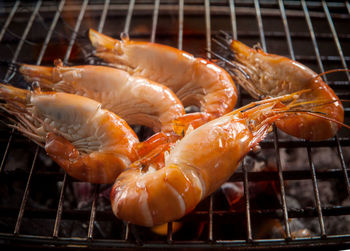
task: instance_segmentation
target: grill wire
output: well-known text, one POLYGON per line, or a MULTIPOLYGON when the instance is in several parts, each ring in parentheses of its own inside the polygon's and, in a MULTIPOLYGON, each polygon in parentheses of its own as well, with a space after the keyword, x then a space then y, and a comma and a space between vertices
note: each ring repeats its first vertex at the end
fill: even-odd
MULTIPOLYGON (((0 195, 0 244, 33 247, 47 246, 51 247, 132 248, 193 248, 200 249, 237 247, 241 249, 311 247, 329 246, 341 248, 350 246, 350 231, 343 233, 328 233, 325 217, 342 217, 350 215, 350 204, 325 205, 320 197, 320 181, 333 180, 339 187, 345 198, 349 201, 350 187, 348 174, 350 141, 349 132, 343 129, 333 138, 325 141, 311 142, 283 136, 275 127, 272 135, 261 143, 262 152, 273 150, 276 170, 259 173, 250 171, 247 158, 243 161, 240 169, 229 180, 243 183, 244 194, 242 211, 219 206, 224 198, 216 192, 201 203, 186 219, 197 225, 203 222, 204 230, 200 238, 178 238, 170 222, 165 236, 158 236, 147 229, 122 222, 114 217, 111 210, 102 210, 104 185, 93 185, 92 198, 83 209, 69 202, 80 196, 71 197, 80 183, 69 177, 46 157, 44 151, 13 130, 9 129, 1 123, 0 134, 0 195), (278 189, 279 204, 277 208, 254 208, 249 185, 262 181, 275 181, 278 189), (287 204, 287 182, 305 180, 312 183, 313 205, 299 208, 287 204), (278 238, 257 238, 254 229, 258 219, 272 218, 280 220, 283 234, 278 238), (307 237, 296 237, 292 235, 291 220, 312 217, 318 224, 318 234, 307 237), (303 148, 307 157, 306 169, 285 170, 281 152, 303 148), (333 165, 324 170, 318 170, 313 152, 320 148, 334 148, 332 159, 333 165), (52 187, 56 188, 57 193, 53 194, 49 207, 39 206, 35 208, 27 206, 34 200, 40 201, 40 196, 52 187), (242 230, 241 239, 221 237, 218 230, 225 228, 242 230), (67 228, 75 224, 82 225, 87 232, 68 234, 67 228), (50 233, 41 233, 32 222, 39 219, 50 233), (13 159, 16 155, 24 172, 12 168, 13 159), (111 224, 111 233, 106 233, 105 224, 111 224), (18 191, 12 187, 18 183, 22 190, 18 191)), ((334 68, 347 68, 350 58, 350 35, 346 26, 350 19, 350 2, 262 1, 211 1, 207 0, 151 1, 72 1, 64 0, 53 2, 22 2, 18 0, 0 3, 1 22, 0 43, 1 60, 11 62, 10 66, 2 66, 0 71, 2 82, 14 83, 23 81, 13 69, 12 65, 18 62, 51 65, 53 55, 59 54, 65 64, 71 65, 89 62, 89 42, 85 33, 90 27, 117 38, 123 30, 133 38, 168 44, 199 56, 211 58, 212 36, 223 30, 252 46, 258 42, 265 51, 283 55, 298 60, 319 72, 334 68)), ((341 99, 350 99, 349 84, 350 76, 347 72, 323 77, 341 99)), ((240 93, 239 106, 252 100, 242 89, 240 93)), ((345 102, 345 123, 350 124, 349 105, 345 102)), ((184 231, 185 225, 178 232, 184 231)))

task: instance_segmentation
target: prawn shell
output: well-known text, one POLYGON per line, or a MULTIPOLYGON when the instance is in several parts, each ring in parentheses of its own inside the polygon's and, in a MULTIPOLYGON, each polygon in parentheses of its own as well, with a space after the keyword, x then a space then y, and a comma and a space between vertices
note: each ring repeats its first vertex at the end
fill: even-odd
MULTIPOLYGON (((344 119, 344 109, 339 99, 331 88, 314 72, 309 68, 298 62, 282 56, 267 53, 259 49, 253 49, 234 39, 231 44, 231 48, 234 53, 234 60, 240 63, 242 68, 249 76, 251 80, 247 81, 252 85, 247 85, 246 81, 238 81, 253 97, 258 98, 259 96, 268 97, 274 97, 306 89, 310 89, 311 91, 303 94, 299 99, 305 101, 320 100, 324 100, 325 105, 319 105, 314 107, 306 106, 300 110, 318 113, 342 123, 344 119)), ((304 113, 298 113, 284 118, 276 122, 277 127, 290 135, 300 138, 317 141, 324 140, 334 136, 340 127, 340 125, 334 122, 304 113)))
MULTIPOLYGON (((237 89, 230 75, 223 69, 213 63, 201 58, 196 58, 190 54, 172 47, 161 44, 124 39, 120 40, 110 38, 92 29, 89 32, 91 42, 96 49, 95 55, 111 63, 117 67, 128 71, 134 76, 141 76, 163 84, 173 90, 184 106, 194 105, 200 108, 200 111, 211 120, 221 116, 233 110, 237 100, 237 89), (114 47, 110 44, 114 40, 114 47)), ((207 120, 201 123, 207 123, 207 120)))
POLYGON ((114 185, 111 194, 112 208, 115 215, 120 218, 131 222, 135 224, 146 226, 152 226, 157 225, 177 219, 181 217, 193 209, 201 199, 201 190, 192 184, 191 181, 179 167, 172 165, 153 173, 141 174, 139 170, 129 169, 121 174, 114 185))

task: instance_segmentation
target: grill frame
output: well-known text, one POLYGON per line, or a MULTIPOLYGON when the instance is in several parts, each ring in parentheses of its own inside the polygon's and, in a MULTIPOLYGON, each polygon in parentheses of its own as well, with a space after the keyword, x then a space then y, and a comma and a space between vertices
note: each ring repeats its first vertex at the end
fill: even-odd
MULTIPOLYGON (((41 212, 37 212, 26 209, 31 184, 36 175, 35 169, 40 148, 36 145, 32 159, 22 199, 19 207, 15 225, 12 233, 0 232, 0 244, 36 247, 47 245, 57 248, 66 248, 72 246, 95 248, 163 248, 183 248, 205 249, 234 247, 244 249, 290 248, 301 247, 317 248, 321 246, 336 247, 342 248, 350 246, 350 234, 336 235, 328 235, 325 227, 324 216, 350 214, 350 206, 323 207, 321 203, 317 180, 335 177, 343 179, 346 185, 346 191, 350 196, 349 170, 346 165, 342 148, 350 145, 350 138, 336 136, 332 139, 319 142, 311 142, 300 140, 281 140, 278 130, 274 128, 273 139, 264 140, 261 144, 262 148, 275 149, 277 172, 267 172, 262 175, 258 173, 249 172, 243 160, 242 171, 235 173, 229 181, 243 181, 245 193, 244 200, 245 205, 246 239, 242 240, 224 240, 216 239, 213 228, 215 215, 234 214, 238 212, 214 210, 214 194, 209 197, 207 210, 195 210, 192 215, 205 215, 208 220, 208 232, 206 240, 197 240, 183 241, 174 239, 172 226, 169 222, 166 239, 162 241, 133 240, 134 226, 125 223, 122 239, 104 239, 94 237, 98 195, 101 189, 100 185, 94 185, 94 198, 92 202, 90 212, 72 209, 69 213, 64 209, 65 191, 74 181, 65 174, 60 174, 58 178, 62 180, 57 210, 46 211, 48 219, 55 214, 52 236, 21 234, 21 227, 24 215, 38 217, 41 212), (272 212, 268 210, 252 210, 248 186, 250 182, 272 179, 278 181, 281 194, 281 208, 272 212), (298 210, 288 207, 286 202, 285 181, 307 179, 312 181, 316 203, 315 207, 298 210), (283 219, 285 238, 275 239, 254 239, 252 231, 252 215, 268 214, 283 219), (309 163, 310 171, 283 171, 280 154, 280 149, 301 147, 306 149, 309 163), (312 147, 336 147, 341 169, 334 169, 324 172, 317 171, 314 164, 312 153, 312 147), (73 237, 63 237, 59 236, 63 213, 73 218, 81 214, 89 217, 87 236, 83 238, 73 237), (292 238, 289 222, 289 218, 308 217, 318 218, 320 229, 320 235, 309 238, 292 238)), ((301 5, 315 51, 315 56, 320 72, 324 71, 323 59, 319 50, 317 40, 318 36, 313 29, 311 17, 326 18, 339 55, 333 56, 339 59, 343 68, 347 68, 347 62, 349 58, 344 55, 339 38, 349 38, 350 34, 337 34, 332 17, 345 18, 345 14, 330 14, 329 7, 336 8, 345 7, 350 15, 350 5, 348 1, 341 3, 312 2, 310 3, 294 1, 284 3, 282 0, 261 2, 257 0, 247 3, 243 1, 219 1, 212 4, 209 0, 199 1, 193 1, 189 4, 181 0, 165 4, 158 0, 154 1, 115 3, 108 0, 103 3, 89 4, 88 0, 74 1, 70 9, 76 8, 78 14, 63 61, 69 64, 69 59, 83 19, 87 10, 102 11, 98 26, 98 31, 102 32, 107 18, 109 10, 127 11, 123 31, 128 33, 132 22, 134 10, 151 11, 152 27, 149 36, 150 41, 155 42, 159 13, 167 9, 178 8, 178 34, 177 45, 178 49, 183 49, 185 14, 198 12, 203 14, 205 18, 205 31, 206 49, 210 50, 212 46, 212 30, 211 25, 212 13, 229 13, 233 38, 240 38, 237 28, 237 14, 242 15, 255 13, 258 27, 258 34, 244 34, 259 40, 263 49, 267 52, 266 37, 272 34, 264 31, 263 17, 271 15, 276 16, 280 13, 290 58, 299 60, 303 58, 295 55, 292 43, 292 34, 288 27, 288 17, 302 16, 300 11, 285 10, 286 5, 290 8, 297 8, 301 5), (308 8, 316 9, 322 7, 323 12, 310 12, 308 8), (273 9, 277 4, 279 9, 273 9)), ((66 10, 68 1, 62 0, 58 3, 57 8, 47 5, 39 0, 31 4, 32 11, 12 58, 10 63, 18 62, 20 53, 39 11, 52 11, 54 16, 35 64, 41 64, 46 50, 62 12, 66 10)), ((9 137, 1 136, 4 147, 0 168, 0 177, 4 175, 8 155, 14 140, 22 137, 13 130, 9 130, 9 137)), ((8 27, 16 14, 24 10, 19 8, 23 4, 18 0, 12 5, 8 4, 2 13, 8 13, 5 23, 0 33, 0 44, 8 27)), ((348 81, 339 81, 340 83, 329 83, 333 87, 339 85, 344 88, 349 86, 350 74, 346 73, 348 81)), ((12 69, 8 68, 3 81, 11 77, 12 69)), ((103 217, 114 220, 112 213, 108 212, 103 217)), ((8 210, 0 205, 1 212, 11 214, 8 210)), ((345 108, 345 115, 349 117, 349 108, 345 108)), ((44 175, 55 175, 55 173, 49 173, 44 175)), ((211 57, 209 51, 206 56, 211 57)), ((239 95, 244 98, 244 94, 239 95)))

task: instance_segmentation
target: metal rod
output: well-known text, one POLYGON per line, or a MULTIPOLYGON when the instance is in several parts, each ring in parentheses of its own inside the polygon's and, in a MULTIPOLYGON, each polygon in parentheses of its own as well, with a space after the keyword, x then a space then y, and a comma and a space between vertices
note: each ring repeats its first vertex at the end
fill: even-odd
MULTIPOLYGON (((19 213, 17 219, 14 232, 15 235, 19 233, 20 228, 25 208, 29 193, 31 180, 32 180, 32 176, 39 150, 39 146, 37 145, 36 147, 34 156, 31 167, 30 174, 29 174, 25 190, 22 200, 19 213)), ((52 34, 53 30, 56 25, 58 19, 62 10, 65 0, 61 0, 60 4, 53 20, 51 24, 43 45, 39 54, 36 64, 39 65, 41 62, 46 49, 52 34)))
POLYGON ((103 9, 100 20, 98 28, 98 32, 102 33, 106 18, 108 10, 109 4, 110 4, 110 0, 105 0, 104 8, 103 9))
MULTIPOLYGON (((30 17, 27 25, 23 33, 20 41, 17 46, 16 50, 13 57, 11 61, 13 63, 16 61, 19 54, 22 48, 24 40, 25 40, 32 25, 35 17, 40 7, 42 1, 38 1, 33 12, 30 17)), ((29 185, 34 167, 34 165, 36 158, 38 150, 38 146, 36 149, 32 166, 28 179, 26 186, 26 188, 21 204, 15 227, 14 234, 18 233, 23 215, 24 209, 29 191, 29 185)), ((15 129, 12 129, 9 137, 1 163, 0 170, 0 174, 2 173, 4 166, 5 161, 8 153, 9 147, 12 141, 14 130, 15 129)), ((7 75, 6 73, 5 79, 7 79, 10 73, 10 68, 8 68, 7 75)), ((13 9, 17 10, 17 7, 12 9, 13 11, 13 9)), ((17 1, 16 4, 18 4, 17 1)))
MULTIPOLYGON (((96 202, 99 194, 100 186, 99 184, 95 185, 94 194, 94 198, 92 202, 90 217, 89 223, 88 234, 88 239, 92 240, 91 239, 93 238, 94 226, 96 214, 96 202)), ((110 1, 111 0, 106 0, 104 6, 101 16, 98 28, 98 32, 102 32, 105 22, 107 14, 108 8, 110 1)))
MULTIPOLYGON (((204 5, 205 3, 205 18, 206 36, 206 40, 207 54, 207 58, 211 59, 211 55, 209 51, 211 51, 211 30, 210 11, 210 5, 209 0, 205 0, 204 5)), ((209 227, 208 234, 208 238, 209 242, 213 242, 213 195, 210 195, 209 202, 208 217, 209 215, 209 222, 208 229, 209 227)))
POLYGON ((237 24, 235 8, 234 0, 230 0, 229 2, 230 10, 231 23, 232 31, 232 37, 235 41, 236 40, 238 39, 237 30, 237 24))
POLYGON ((43 57, 50 40, 54 29, 56 25, 62 11, 63 7, 65 3, 65 0, 61 0, 56 13, 49 29, 39 55, 36 63, 37 65, 41 64, 43 57))
POLYGON ((64 193, 67 183, 67 173, 65 173, 64 176, 61 189, 58 206, 56 216, 53 233, 53 238, 57 238, 58 236, 59 228, 62 216, 63 208, 64 193))
POLYGON ((124 240, 127 241, 129 239, 130 233, 130 223, 126 223, 125 230, 124 240))
POLYGON ((284 179, 283 176, 283 170, 281 162, 279 145, 278 144, 278 135, 277 128, 274 124, 274 143, 276 155, 276 163, 278 170, 279 183, 280 183, 281 198, 282 206, 284 221, 285 228, 286 238, 287 239, 291 240, 291 233, 290 229, 288 212, 286 200, 285 185, 284 179))
POLYGON ((323 217, 322 209, 321 204, 319 191, 317 181, 316 173, 312 158, 311 149, 308 145, 307 150, 308 155, 310 170, 311 168, 312 181, 314 189, 314 194, 316 201, 316 207, 318 215, 321 232, 321 237, 325 239, 326 235, 323 217))
POLYGON ((93 237, 94 224, 96 213, 96 203, 99 193, 100 186, 99 185, 95 185, 94 194, 94 198, 92 202, 90 217, 89 222, 88 235, 88 239, 92 239, 93 237))
POLYGON ((179 12, 178 14, 179 18, 179 22, 178 39, 178 49, 181 50, 182 50, 183 44, 183 32, 184 14, 184 0, 179 0, 179 12))
POLYGON ((279 0, 279 8, 280 6, 281 15, 283 23, 286 36, 288 47, 290 54, 291 57, 294 61, 295 59, 294 51, 293 49, 290 32, 288 25, 287 17, 286 15, 285 8, 283 2, 283 0, 279 0))
POLYGON ((4 169, 4 165, 7 157, 9 148, 12 141, 14 130, 14 128, 12 128, 10 132, 10 135, 7 141, 7 144, 1 161, 0 170, 0 175, 1 175, 4 169))
POLYGON ((35 154, 33 159, 30 171, 26 185, 20 208, 17 219, 14 231, 14 235, 17 235, 19 232, 22 221, 23 216, 27 200, 28 200, 28 197, 30 188, 30 184, 32 177, 35 165, 39 150, 39 146, 36 146, 35 154))
POLYGON ((266 52, 267 50, 265 38, 264 32, 262 19, 260 6, 258 0, 254 0, 254 4, 256 12, 256 16, 258 25, 260 38, 262 49, 266 52))
MULTIPOLYGON (((68 63, 73 44, 74 44, 76 37, 80 27, 81 22, 85 13, 88 2, 88 0, 84 0, 83 4, 81 8, 80 12, 75 25, 74 32, 73 32, 69 42, 69 45, 66 51, 63 63, 68 63)), ((59 202, 57 210, 56 218, 54 228, 53 235, 54 239, 58 237, 59 228, 62 216, 63 210, 63 204, 65 188, 66 188, 68 179, 67 177, 67 173, 65 172, 64 176, 61 190, 60 195, 59 202)))
POLYGON ((0 42, 1 42, 4 35, 7 29, 7 28, 12 20, 14 16, 14 15, 16 12, 20 3, 20 2, 21 1, 17 0, 13 6, 10 13, 9 14, 8 18, 6 20, 5 24, 4 24, 0 33, 0 42))
POLYGON ((84 0, 83 4, 80 11, 79 15, 76 22, 74 30, 71 36, 67 50, 63 61, 64 64, 67 64, 76 38, 82 21, 84 15, 86 10, 87 5, 89 0, 84 0))
POLYGON ((206 48, 208 52, 207 53, 207 58, 210 59, 211 57, 211 55, 209 51, 211 50, 211 29, 210 12, 210 5, 209 0, 205 0, 205 12, 206 36, 206 44, 207 48, 206 48))
POLYGON ((173 227, 173 222, 168 222, 167 227, 167 241, 170 245, 173 241, 173 229, 172 225, 173 227))
POLYGON ((243 175, 244 191, 244 196, 246 211, 246 215, 247 233, 247 242, 251 242, 253 240, 252 235, 251 221, 250 208, 249 188, 248 177, 248 173, 243 160, 241 167, 242 166, 243 175))
MULTIPOLYGON (((341 59, 341 62, 344 68, 344 69, 348 69, 346 62, 344 58, 343 50, 342 50, 337 33, 331 16, 326 2, 323 0, 322 1, 322 5, 327 18, 328 23, 330 27, 333 37, 335 43, 339 54, 341 59)), ((349 81, 350 81, 350 74, 349 72, 345 72, 349 81)))
POLYGON ((159 10, 159 6, 160 0, 155 0, 154 5, 153 17, 152 24, 152 28, 151 37, 150 41, 153 42, 155 42, 156 29, 158 20, 159 10))
POLYGON ((214 241, 213 236, 213 195, 210 195, 209 202, 209 207, 208 214, 209 218, 208 231, 208 240, 209 242, 213 242, 214 241))
POLYGON ((135 3, 135 0, 130 0, 128 8, 128 10, 125 23, 124 29, 124 33, 128 34, 129 32, 131 20, 132 16, 135 3))
MULTIPOLYGON (((324 73, 324 67, 321 58, 317 42, 316 43, 316 38, 314 30, 312 24, 308 9, 305 0, 301 0, 302 5, 305 17, 308 27, 313 45, 315 51, 317 62, 322 73, 323 71, 324 73)), ((327 79, 325 75, 323 77, 327 82, 327 79)))
MULTIPOLYGON (((308 25, 311 37, 314 47, 317 61, 321 72, 324 72, 324 68, 316 40, 315 34, 313 29, 312 26, 311 20, 307 9, 307 4, 306 6, 305 0, 302 0, 302 4, 305 15, 306 20, 308 25)), ((349 178, 346 167, 343 154, 342 148, 339 141, 338 135, 335 135, 335 139, 338 152, 338 154, 341 166, 344 173, 344 178, 348 195, 349 197, 350 195, 350 187, 349 178)), ((327 82, 327 78, 325 74, 323 77, 324 78, 327 82)), ((349 3, 347 2, 346 2, 348 7, 349 3)))
POLYGON ((337 150, 342 170, 344 174, 344 180, 348 195, 350 198, 350 186, 349 177, 345 162, 343 153, 342 148, 339 141, 338 135, 336 135, 335 138, 337 145, 337 150))
MULTIPOLYGON (((35 18, 38 12, 42 2, 41 0, 40 0, 36 3, 35 8, 30 17, 27 24, 25 29, 22 35, 21 39, 18 44, 16 50, 12 59, 11 62, 13 64, 16 62, 23 45, 24 42, 31 28, 35 18)), ((11 74, 11 70, 12 69, 8 68, 7 72, 4 79, 6 79, 3 81, 7 82, 8 79, 11 74)))

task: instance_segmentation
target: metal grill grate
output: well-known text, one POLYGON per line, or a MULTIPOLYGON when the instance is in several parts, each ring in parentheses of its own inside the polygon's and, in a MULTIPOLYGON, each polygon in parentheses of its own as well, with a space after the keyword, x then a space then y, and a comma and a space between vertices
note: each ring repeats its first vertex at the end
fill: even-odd
MULTIPOLYGON (((242 168, 231 177, 230 181, 243 183, 244 196, 242 209, 230 208, 220 192, 216 192, 204 201, 189 215, 185 217, 183 227, 177 232, 168 223, 166 236, 157 235, 148 229, 121 222, 113 216, 111 210, 102 210, 104 185, 93 186, 92 199, 83 207, 73 203, 76 197, 71 195, 81 183, 70 178, 46 157, 44 151, 14 131, 2 126, 0 130, 0 149, 1 153, 0 178, 0 245, 40 246, 47 245, 51 247, 135 248, 139 247, 154 248, 195 248, 199 249, 237 247, 250 249, 332 246, 345 247, 350 245, 350 230, 338 233, 330 231, 327 227, 328 220, 350 219, 349 197, 350 193, 349 173, 350 133, 343 128, 336 137, 325 141, 310 142, 285 136, 274 127, 273 135, 261 143, 262 153, 272 152, 276 169, 272 171, 254 172, 249 170, 249 159, 243 161, 242 168), (263 181, 274 181, 277 185, 278 206, 258 208, 249 186, 263 181), (300 207, 289 206, 290 184, 296 181, 305 181, 311 183, 313 204, 300 207), (315 233, 306 237, 295 237, 291 225, 294 219, 309 219, 317 225, 315 233), (342 203, 324 203, 320 194, 320 184, 325 181, 332 181, 337 189, 334 193, 342 193, 342 203), (256 225, 262 221, 264 225, 269 218, 281 222, 280 237, 262 237, 257 234, 256 225), (284 152, 301 150, 306 157, 307 163, 295 169, 285 169, 284 152), (330 156, 333 165, 319 171, 315 152, 325 148, 334 150, 330 156), (42 202, 46 190, 52 193, 50 201, 42 202), (75 225, 79 225, 78 230, 67 231, 75 225), (196 231, 195 237, 190 233, 196 231)), ((350 5, 348 1, 343 2, 267 1, 212 1, 206 0, 180 1, 134 1, 85 1, 27 2, 17 0, 0 3, 0 48, 2 60, 14 63, 21 62, 50 65, 54 56, 60 56, 65 64, 77 64, 86 63, 86 49, 89 43, 84 33, 90 27, 117 38, 122 31, 129 33, 132 38, 168 44, 203 57, 210 57, 206 50, 212 48, 211 39, 220 29, 230 33, 235 38, 252 45, 259 41, 265 51, 283 55, 298 60, 319 72, 334 68, 347 68, 350 58, 350 34, 346 26, 350 19, 350 5)), ((349 84, 350 76, 348 72, 328 76, 324 78, 341 99, 350 99, 349 84)), ((2 67, 0 71, 2 82, 20 83, 24 81, 9 67, 2 67)), ((240 105, 252 101, 243 90, 240 94, 240 105)), ((350 124, 349 105, 345 103, 345 123, 350 124)))

